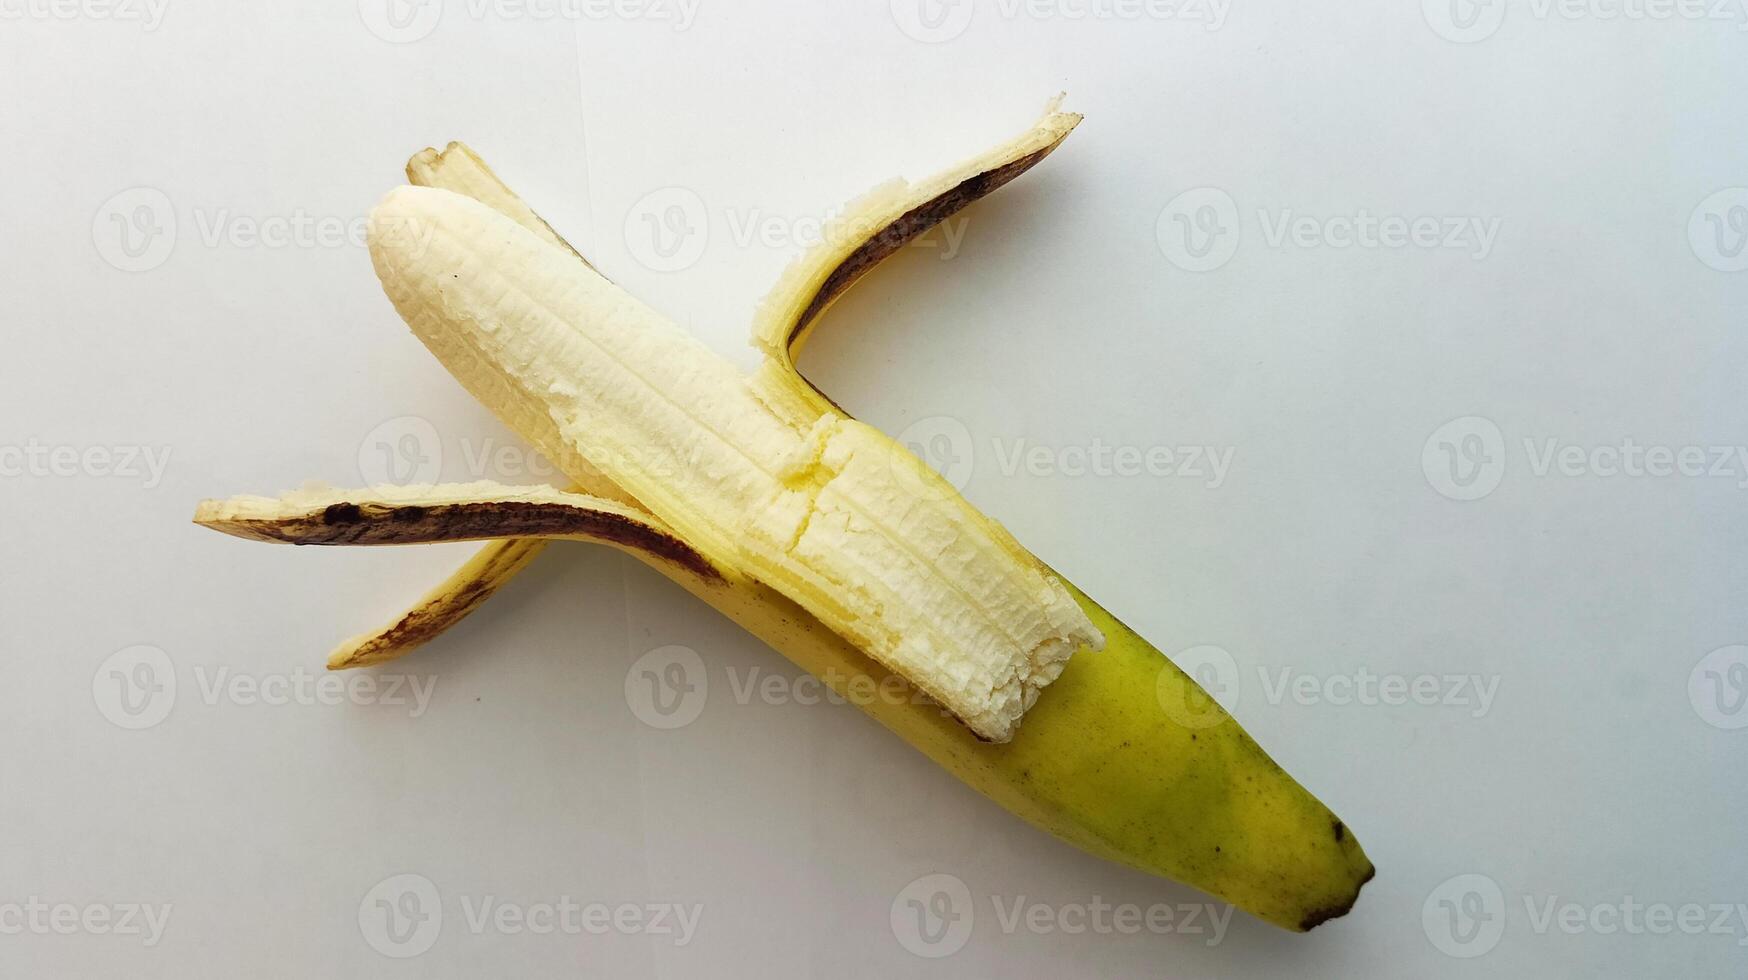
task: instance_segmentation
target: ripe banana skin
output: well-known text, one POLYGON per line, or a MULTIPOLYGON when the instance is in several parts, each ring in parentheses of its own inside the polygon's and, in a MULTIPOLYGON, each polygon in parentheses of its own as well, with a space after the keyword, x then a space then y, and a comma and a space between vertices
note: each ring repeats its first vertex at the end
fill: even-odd
MULTIPOLYGON (((1344 824, 1287 775, 1217 706, 1202 704, 1189 725, 1169 705, 1206 694, 1154 648, 1073 587, 1073 599, 1107 638, 1104 652, 1076 657, 1030 710, 1014 741, 998 746, 981 741, 963 726, 929 705, 852 697, 855 690, 881 690, 891 673, 769 587, 741 577, 716 575, 637 543, 613 541, 720 610, 856 703, 877 720, 981 792, 1035 825, 1102 857, 1192 884, 1287 929, 1305 930, 1348 910, 1374 869, 1344 824)), ((271 539, 391 543, 397 535, 366 526, 410 523, 406 509, 427 507, 427 502, 386 500, 376 491, 231 507, 203 504, 202 519, 271 539), (345 528, 312 531, 331 516, 345 528)), ((432 502, 486 504, 469 523, 435 520, 429 533, 453 540, 526 534, 535 528, 500 492, 475 487, 432 491, 432 502)), ((809 255, 785 281, 792 296, 832 279, 833 270, 871 253, 851 248, 847 257, 809 255)), ((761 336, 780 337, 789 356, 824 306, 800 303, 813 319, 790 332, 773 329, 788 313, 761 315, 761 336)), ((771 370, 773 397, 801 402, 820 397, 787 366, 791 379, 771 370)), ((539 533, 577 535, 587 521, 539 533)), ((767 304, 767 310, 798 308, 792 298, 767 304)), ((580 510, 600 509, 599 503, 568 500, 580 510)))

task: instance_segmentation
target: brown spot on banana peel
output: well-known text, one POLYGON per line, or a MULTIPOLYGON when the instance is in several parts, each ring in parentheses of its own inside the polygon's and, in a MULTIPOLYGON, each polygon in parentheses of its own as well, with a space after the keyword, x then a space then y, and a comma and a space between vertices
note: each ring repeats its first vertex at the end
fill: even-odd
POLYGON ((498 588, 534 559, 548 544, 544 539, 501 539, 488 544, 447 582, 407 610, 391 625, 349 640, 330 654, 327 664, 329 670, 344 670, 372 666, 393 661, 445 632, 484 603, 498 588))
POLYGON ((1369 883, 1376 875, 1376 869, 1373 865, 1356 885, 1352 897, 1344 904, 1317 909, 1307 914, 1299 924, 1298 931, 1307 932, 1328 921, 1345 916, 1352 910, 1365 884, 1369 883))
POLYGON ((366 501, 337 501, 317 510, 256 518, 244 517, 196 519, 199 524, 235 536, 261 541, 308 546, 384 546, 517 538, 566 538, 599 542, 673 562, 706 579, 720 579, 721 573, 694 549, 670 533, 621 513, 539 501, 493 501, 411 505, 366 501))

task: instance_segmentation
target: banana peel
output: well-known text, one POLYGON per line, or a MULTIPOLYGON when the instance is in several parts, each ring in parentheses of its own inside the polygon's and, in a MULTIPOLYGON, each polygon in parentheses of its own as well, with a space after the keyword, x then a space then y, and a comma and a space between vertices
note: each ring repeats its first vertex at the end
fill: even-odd
MULTIPOLYGON (((988 744, 933 704, 850 697, 863 710, 968 784, 1027 821, 1101 857, 1196 886, 1287 930, 1304 931, 1348 911, 1375 869, 1346 825, 1274 763, 1240 727, 1168 658, 1071 585, 1074 600, 1107 638, 1103 653, 1073 658, 1010 743, 988 744)), ((552 498, 534 502, 493 487, 425 488, 430 499, 386 500, 381 489, 203 503, 196 520, 227 532, 265 540, 325 544, 514 538, 490 545, 408 615, 419 629, 390 628, 358 643, 343 665, 385 660, 405 652, 476 606, 533 555, 511 546, 554 537, 599 541, 629 552, 706 601, 845 696, 892 683, 893 674, 789 600, 756 580, 720 574, 706 559, 687 560, 659 520, 616 498, 615 487, 584 486, 589 496, 546 491, 552 498), (649 536, 603 533, 607 517, 635 521, 649 536)), ((789 270, 760 312, 755 334, 768 353, 762 388, 798 411, 827 400, 794 370, 794 356, 827 307, 875 264, 909 239, 1042 160, 1080 119, 1051 111, 1038 126, 1000 148, 925 184, 884 188, 848 211, 858 233, 833 235, 789 270)), ((509 194, 477 157, 454 144, 447 152, 477 199, 528 226, 536 217, 509 194)), ((441 166, 421 171, 427 181, 446 181, 441 166)))

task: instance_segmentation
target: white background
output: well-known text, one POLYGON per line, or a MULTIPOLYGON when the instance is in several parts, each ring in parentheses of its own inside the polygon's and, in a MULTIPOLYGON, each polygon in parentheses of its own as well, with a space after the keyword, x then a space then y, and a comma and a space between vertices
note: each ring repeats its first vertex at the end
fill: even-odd
POLYGON ((267 5, 171 0, 163 8, 0 1, 0 250, 8 347, 0 362, 0 641, 0 976, 93 976, 1692 976, 1741 975, 1748 925, 1736 914, 1696 935, 1629 934, 1620 906, 1748 903, 1748 649, 1746 494, 1748 275, 1748 15, 1695 19, 1693 7, 1602 8, 1259 0, 1075 19, 1066 7, 709 1, 570 18, 460 1, 404 9, 400 29, 373 0, 267 5), (1045 932, 1001 920, 1021 900, 1073 925, 1093 902, 1179 908, 1206 896, 1083 856, 991 806, 851 708, 740 697, 749 680, 797 677, 784 660, 642 566, 603 549, 556 547, 485 609, 416 657, 382 669, 431 693, 263 704, 246 685, 313 681, 332 642, 385 620, 469 550, 297 551, 230 540, 188 525, 198 498, 375 478, 382 444, 425 430, 443 478, 541 479, 473 458, 513 442, 396 321, 360 248, 328 237, 366 212, 420 146, 463 138, 612 277, 746 365, 750 312, 821 214, 893 175, 922 177, 1023 128, 1059 89, 1088 119, 1054 158, 956 220, 959 244, 907 249, 834 309, 803 367, 845 407, 894 433, 941 435, 970 465, 967 495, 1166 652, 1195 662, 1262 745, 1349 822, 1380 869, 1351 916, 1299 937, 1236 914, 1222 932, 1045 932), (581 904, 702 906, 694 934, 530 935, 468 921, 487 899, 525 908, 567 897, 581 904), (674 644, 694 650, 710 688, 694 722, 666 731, 642 721, 625 681, 639 657, 674 644), (1231 456, 1226 475, 1067 473, 1010 463, 1024 446, 1071 465, 1094 446, 1209 447, 1231 456), (172 907, 159 939, 17 926, 31 902, 172 907), (1353 244, 1327 219, 1362 215, 1468 227, 1457 247, 1353 244), (921 945, 892 909, 954 877, 963 948, 921 945), (1724 447, 1720 474, 1606 475, 1627 439, 1641 447, 1724 447), (147 447, 170 456, 162 475, 47 463, 28 448, 147 447), (442 931, 386 940, 376 898, 401 898, 402 875, 422 876, 442 931), (1345 696, 1360 675, 1434 682, 1458 704, 1382 703, 1345 696), (674 212, 693 222, 675 272, 649 234, 674 212), (176 684, 129 716, 116 674, 176 684))

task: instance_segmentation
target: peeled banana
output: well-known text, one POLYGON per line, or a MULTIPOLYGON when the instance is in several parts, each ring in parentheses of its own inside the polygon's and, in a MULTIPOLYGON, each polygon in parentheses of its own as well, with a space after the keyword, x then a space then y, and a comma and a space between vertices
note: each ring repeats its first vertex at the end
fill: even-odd
MULTIPOLYGON (((1345 825, 1274 764, 1230 718, 1205 702, 1194 724, 1183 723, 1172 699, 1207 696, 1154 648, 1029 556, 986 519, 952 515, 989 537, 971 561, 1003 561, 1060 586, 1093 632, 1061 615, 1047 589, 1033 596, 1031 609, 1060 639, 1104 637, 1104 652, 1072 656, 1006 744, 994 744, 927 704, 856 698, 858 705, 955 774, 1020 816, 1095 854, 1196 885, 1289 929, 1303 930, 1347 911, 1374 869, 1345 825)), ((602 541, 629 551, 716 607, 840 691, 890 678, 892 662, 876 660, 869 640, 826 627, 800 584, 774 589, 772 559, 748 554, 740 540, 680 528, 696 515, 674 523, 634 504, 575 494, 472 485, 403 491, 309 491, 276 500, 249 498, 203 504, 196 519, 234 534, 297 543, 385 543, 542 535, 602 541), (602 528, 634 526, 639 534, 604 534, 602 528)), ((939 181, 881 191, 854 215, 898 216, 846 246, 827 246, 798 262, 761 313, 758 333, 772 357, 745 386, 773 417, 802 432, 802 451, 783 456, 790 466, 774 475, 818 482, 818 467, 843 432, 861 432, 793 371, 793 351, 833 298, 902 240, 1042 158, 1079 119, 1054 113, 1022 138, 939 181)), ((474 380, 490 403, 526 411, 530 437, 560 461, 599 446, 588 439, 552 440, 565 419, 539 416, 526 387, 489 376, 474 380)), ((492 545, 447 584, 465 590, 469 582, 494 584, 514 573, 480 567, 501 545, 492 545)), ((884 447, 878 455, 896 485, 933 504, 922 474, 893 467, 884 447)), ((480 338, 461 337, 450 355, 479 357, 480 338)), ((390 656, 417 644, 379 634, 380 651, 390 656)), ((471 273, 494 246, 455 254, 471 273)), ((428 627, 440 627, 455 605, 439 598, 428 627)), ((528 222, 482 223, 500 240, 528 222)), ((777 430, 761 420, 750 444, 777 430)), ((630 471, 628 482, 650 479, 652 471, 630 471)))

